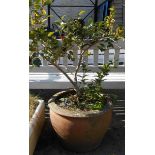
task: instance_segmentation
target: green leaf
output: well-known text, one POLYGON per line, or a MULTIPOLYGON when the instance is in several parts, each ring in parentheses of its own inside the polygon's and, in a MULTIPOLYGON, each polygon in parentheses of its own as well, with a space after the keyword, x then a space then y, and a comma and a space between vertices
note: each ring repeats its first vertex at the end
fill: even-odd
POLYGON ((52 0, 46 0, 45 5, 48 5, 52 3, 54 1, 52 0))
POLYGON ((43 23, 48 19, 43 19, 42 22, 43 23))
POLYGON ((42 12, 43 15, 46 15, 46 10, 43 9, 42 12))
POLYGON ((98 46, 98 49, 102 52, 106 50, 106 48, 101 47, 103 46, 98 46))
POLYGON ((113 48, 113 43, 109 41, 107 47, 109 48, 113 48))
POLYGON ((85 53, 85 56, 90 56, 91 54, 91 52, 87 50, 85 53))
POLYGON ((86 13, 86 11, 82 10, 79 12, 79 16, 80 16, 86 13))
POLYGON ((35 4, 36 2, 37 4, 42 2, 40 1, 42 0, 35 0, 35 4))
POLYGON ((104 23, 102 22, 104 21, 99 21, 101 22, 98 22, 99 27, 102 27, 104 23))
POLYGON ((63 21, 66 17, 66 15, 63 15, 61 18, 63 21))
POLYGON ((92 25, 94 21, 92 20, 94 19, 90 18, 88 20, 88 25, 92 25))
POLYGON ((29 0, 29 6, 31 7, 33 3, 32 0, 29 0))
POLYGON ((113 7, 109 8, 110 11, 115 11, 114 5, 113 7))
POLYGON ((55 33, 53 32, 49 32, 48 35, 48 37, 50 37, 55 33))
POLYGON ((41 60, 37 57, 36 57, 32 59, 32 65, 37 66, 35 67, 40 67, 41 63, 41 60))

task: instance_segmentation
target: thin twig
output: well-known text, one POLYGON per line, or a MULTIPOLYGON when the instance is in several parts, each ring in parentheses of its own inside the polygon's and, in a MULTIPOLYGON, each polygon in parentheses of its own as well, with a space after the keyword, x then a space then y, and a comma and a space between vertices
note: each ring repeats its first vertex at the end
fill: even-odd
POLYGON ((52 63, 56 68, 64 74, 74 87, 77 92, 78 90, 78 86, 76 84, 69 76, 60 66, 55 63, 52 63))
POLYGON ((76 68, 74 78, 77 85, 78 85, 77 82, 77 74, 80 68, 81 63, 82 61, 83 55, 82 50, 80 56, 77 67, 76 68))

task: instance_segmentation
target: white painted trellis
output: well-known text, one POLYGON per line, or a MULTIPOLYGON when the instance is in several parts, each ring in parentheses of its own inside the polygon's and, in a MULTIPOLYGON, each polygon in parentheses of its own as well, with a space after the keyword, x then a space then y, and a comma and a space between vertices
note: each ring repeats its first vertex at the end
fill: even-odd
MULTIPOLYGON (((104 84, 104 88, 109 89, 124 89, 125 85, 125 63, 124 59, 125 51, 125 45, 123 40, 119 40, 116 47, 115 43, 114 45, 114 49, 107 50, 103 52, 102 50, 102 52, 95 46, 89 49, 90 55, 84 57, 84 60, 86 64, 91 71, 88 75, 88 82, 95 78, 95 73, 100 65, 108 63, 110 61, 114 62, 114 66, 117 68, 113 68, 109 75, 106 78, 103 84, 104 84), (122 54, 123 55, 123 59, 121 62, 120 60, 122 54)), ((30 65, 30 81, 29 79, 30 85, 30 89, 64 89, 72 87, 72 86, 66 77, 61 73, 53 66, 49 64, 50 63, 42 59, 42 65, 39 67, 32 68, 30 65)), ((68 60, 67 56, 65 56, 58 61, 58 63, 65 72, 74 72, 78 62, 79 52, 77 47, 73 47, 71 50, 73 51, 75 59, 76 60, 72 62, 68 60)), ((72 79, 74 78, 72 74, 68 73, 68 74, 72 79)), ((79 73, 80 76, 83 73, 79 73)))

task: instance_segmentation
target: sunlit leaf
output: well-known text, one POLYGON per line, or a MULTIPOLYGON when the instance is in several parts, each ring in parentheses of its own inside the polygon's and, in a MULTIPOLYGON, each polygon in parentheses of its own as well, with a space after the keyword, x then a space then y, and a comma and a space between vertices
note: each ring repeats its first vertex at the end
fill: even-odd
POLYGON ((43 15, 46 15, 46 10, 43 9, 42 12, 43 15))
POLYGON ((50 37, 55 33, 53 32, 49 32, 48 35, 48 37, 50 37))
POLYGON ((79 16, 80 16, 86 13, 86 11, 82 10, 79 12, 79 16))

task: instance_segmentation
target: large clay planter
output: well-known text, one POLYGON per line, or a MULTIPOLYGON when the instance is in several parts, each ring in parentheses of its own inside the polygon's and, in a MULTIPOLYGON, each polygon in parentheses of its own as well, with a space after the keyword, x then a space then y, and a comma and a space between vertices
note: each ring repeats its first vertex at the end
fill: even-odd
POLYGON ((39 137, 45 121, 45 104, 43 100, 39 100, 39 104, 36 109, 33 115, 31 121, 30 119, 29 128, 29 155, 33 155, 33 153, 34 151, 39 137))
POLYGON ((110 104, 104 111, 86 112, 80 112, 70 111, 66 109, 59 107, 54 101, 67 92, 61 92, 54 95, 53 100, 49 101, 51 123, 53 128, 56 132, 62 143, 67 149, 77 152, 86 152, 95 149, 101 142, 111 122, 112 118, 112 110, 110 104))

